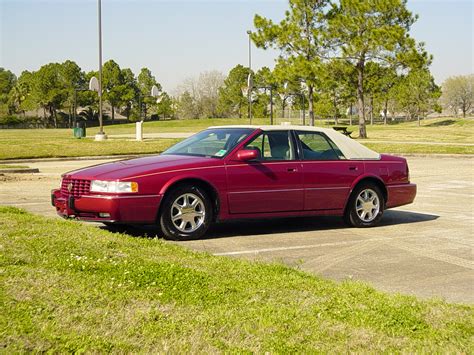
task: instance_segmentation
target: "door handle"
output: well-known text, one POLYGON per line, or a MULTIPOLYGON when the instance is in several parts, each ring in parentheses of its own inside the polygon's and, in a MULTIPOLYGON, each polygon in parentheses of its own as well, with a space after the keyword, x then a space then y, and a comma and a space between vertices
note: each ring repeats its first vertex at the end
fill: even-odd
POLYGON ((358 169, 358 167, 354 166, 352 166, 348 168, 350 169, 348 170, 357 171, 358 169))
POLYGON ((288 168, 287 171, 290 172, 296 172, 299 170, 296 168, 288 168))

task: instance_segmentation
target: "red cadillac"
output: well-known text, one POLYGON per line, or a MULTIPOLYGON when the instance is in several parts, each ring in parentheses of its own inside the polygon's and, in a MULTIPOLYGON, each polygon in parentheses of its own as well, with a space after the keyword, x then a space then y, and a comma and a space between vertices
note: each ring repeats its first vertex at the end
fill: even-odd
POLYGON ((385 209, 412 203, 416 194, 416 185, 410 183, 408 165, 404 158, 379 154, 333 130, 313 127, 294 126, 224 126, 209 128, 175 145, 160 155, 102 164, 64 174, 60 189, 52 190, 52 203, 59 215, 86 221, 102 222, 106 224, 159 224, 165 236, 170 239, 183 239, 198 238, 204 235, 212 222, 234 219, 328 215, 342 216, 348 224, 357 227, 371 227, 379 222, 385 209))

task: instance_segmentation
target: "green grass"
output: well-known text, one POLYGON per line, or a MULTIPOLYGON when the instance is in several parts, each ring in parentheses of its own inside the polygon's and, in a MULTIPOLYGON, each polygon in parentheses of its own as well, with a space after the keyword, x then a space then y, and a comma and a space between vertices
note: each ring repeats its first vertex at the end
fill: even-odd
MULTIPOLYGON (((149 121, 143 124, 144 133, 159 133, 182 132, 197 132, 211 126, 230 125, 244 125, 249 124, 248 118, 237 119, 239 118, 231 118, 225 119, 222 118, 218 119, 204 119, 182 120, 149 121)), ((128 124, 109 126, 104 127, 107 134, 135 134, 135 123, 128 124)), ((269 119, 256 118, 252 120, 252 124, 269 124, 269 119)), ((92 127, 88 132, 95 132, 92 127)))
MULTIPOLYGON (((421 126, 418 126, 416 122, 410 122, 384 126, 385 125, 367 125, 369 139, 377 140, 390 141, 436 142, 455 143, 474 143, 474 119, 446 118, 438 118, 436 119, 430 119, 423 121, 421 126)), ((358 127, 353 127, 356 137, 358 132, 358 127)))
POLYGON ((66 157, 89 156, 114 155, 159 153, 175 143, 179 140, 173 139, 146 140, 139 142, 130 139, 110 139, 104 142, 97 142, 90 138, 80 139, 72 138, 69 130, 57 129, 38 129, 36 130, 0 130, 0 159, 44 158, 51 157, 66 157))
POLYGON ((460 146, 440 145, 418 144, 411 144, 389 143, 364 143, 363 141, 359 141, 369 148, 381 153, 408 154, 474 154, 474 146, 460 146))
POLYGON ((4 164, 0 164, 0 169, 27 169, 30 167, 23 165, 18 165, 4 164))
MULTIPOLYGON (((135 154, 159 153, 179 140, 173 139, 149 139, 142 142, 135 142, 133 138, 125 139, 112 138, 105 142, 95 142, 92 138, 80 139, 73 138, 71 129, 33 129, 29 130, 0 130, 0 159, 89 156, 135 154)), ((447 143, 474 143, 474 119, 463 119, 444 118, 423 121, 421 128, 417 126, 416 122, 402 123, 385 126, 381 125, 367 126, 369 139, 384 142, 382 143, 361 142, 380 152, 399 153, 428 153, 474 154, 474 146, 464 145, 453 146, 447 143), (446 145, 436 145, 422 144, 429 142, 442 142, 446 145), (403 143, 393 143, 394 141, 403 143)), ((214 125, 239 124, 246 124, 248 119, 203 119, 199 120, 181 120, 144 122, 144 133, 196 132, 214 125)), ((135 124, 105 126, 105 130, 109 135, 126 134, 135 134, 135 124)), ((315 124, 330 127, 333 125, 319 120, 315 124)), ((357 137, 357 127, 351 125, 350 130, 354 131, 353 136, 357 137)), ((98 128, 88 128, 88 134, 94 134, 98 128)), ((265 123, 263 119, 254 119, 255 124, 265 123)))
POLYGON ((3 353, 46 352, 224 352, 336 352, 469 353, 473 349, 474 306, 447 304, 440 300, 421 301, 413 297, 381 293, 362 283, 350 281, 336 283, 278 264, 265 264, 198 253, 158 239, 132 237, 124 234, 115 234, 76 222, 40 217, 9 207, 0 207, 0 305, 0 346, 3 353))

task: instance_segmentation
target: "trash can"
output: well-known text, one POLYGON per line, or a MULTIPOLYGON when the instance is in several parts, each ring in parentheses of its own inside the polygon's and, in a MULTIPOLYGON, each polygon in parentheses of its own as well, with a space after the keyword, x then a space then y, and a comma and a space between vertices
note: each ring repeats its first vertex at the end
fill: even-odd
POLYGON ((86 137, 86 126, 85 122, 76 122, 76 126, 77 127, 73 128, 73 136, 76 138, 82 138, 86 137))

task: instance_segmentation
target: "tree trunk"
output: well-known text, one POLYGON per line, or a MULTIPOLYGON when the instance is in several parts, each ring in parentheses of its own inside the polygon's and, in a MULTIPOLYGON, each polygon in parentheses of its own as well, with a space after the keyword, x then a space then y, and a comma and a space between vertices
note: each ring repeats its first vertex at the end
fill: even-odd
POLYGON ((352 125, 353 123, 353 119, 352 115, 353 109, 353 105, 351 101, 350 107, 349 118, 350 120, 349 124, 352 125))
POLYGON ((364 94, 364 87, 363 83, 364 79, 364 63, 361 59, 357 65, 358 79, 357 93, 358 103, 358 107, 359 113, 358 111, 359 121, 359 138, 367 138, 366 126, 365 119, 364 94))
POLYGON ((372 126, 374 122, 373 118, 374 120, 373 109, 373 96, 371 96, 370 99, 370 122, 371 126, 372 126))
POLYGON ((335 125, 338 125, 338 115, 337 104, 336 95, 337 94, 333 93, 334 96, 333 97, 334 113, 335 125))
POLYGON ((388 124, 387 123, 387 119, 388 107, 388 99, 386 99, 384 105, 384 111, 383 109, 384 117, 384 125, 388 124))
POLYGON ((53 119, 54 127, 57 128, 57 118, 54 110, 52 106, 50 106, 49 109, 50 113, 50 117, 53 119))
POLYGON ((111 105, 111 117, 112 121, 114 121, 115 115, 115 109, 114 105, 111 105))
POLYGON ((286 99, 285 97, 282 101, 282 117, 284 120, 285 116, 285 111, 286 103, 286 99))
POLYGON ((309 85, 308 88, 308 94, 309 114, 311 125, 312 126, 316 125, 315 124, 314 108, 314 104, 313 99, 314 101, 313 92, 314 89, 312 85, 309 85))

